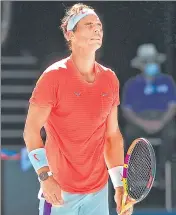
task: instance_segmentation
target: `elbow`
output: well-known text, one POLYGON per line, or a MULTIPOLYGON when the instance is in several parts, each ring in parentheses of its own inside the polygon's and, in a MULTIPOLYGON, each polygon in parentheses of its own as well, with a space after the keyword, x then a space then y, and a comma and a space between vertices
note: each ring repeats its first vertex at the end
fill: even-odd
POLYGON ((111 150, 111 145, 108 141, 104 146, 104 153, 108 154, 111 150))
POLYGON ((26 146, 29 152, 30 151, 31 151, 37 148, 42 148, 43 146, 43 142, 41 138, 40 131, 40 130, 33 127, 25 127, 24 131, 23 132, 23 138, 26 146))
POLYGON ((110 152, 116 148, 120 150, 120 149, 124 149, 124 142, 123 137, 121 133, 119 127, 118 130, 112 135, 108 137, 107 138, 107 142, 105 147, 106 151, 110 152))
POLYGON ((38 129, 28 125, 29 126, 26 125, 23 132, 23 137, 24 141, 26 144, 26 145, 32 141, 33 139, 37 139, 35 138, 40 136, 40 129, 38 129))
POLYGON ((25 126, 23 133, 23 138, 25 143, 29 142, 27 141, 29 138, 29 132, 27 128, 25 126))

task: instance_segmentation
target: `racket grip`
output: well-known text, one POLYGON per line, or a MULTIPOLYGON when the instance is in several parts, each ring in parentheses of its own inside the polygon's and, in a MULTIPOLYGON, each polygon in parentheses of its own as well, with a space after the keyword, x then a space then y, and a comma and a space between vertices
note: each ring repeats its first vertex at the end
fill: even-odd
POLYGON ((122 209, 119 215, 121 215, 126 211, 131 208, 134 204, 133 203, 129 203, 123 207, 122 208, 122 209))

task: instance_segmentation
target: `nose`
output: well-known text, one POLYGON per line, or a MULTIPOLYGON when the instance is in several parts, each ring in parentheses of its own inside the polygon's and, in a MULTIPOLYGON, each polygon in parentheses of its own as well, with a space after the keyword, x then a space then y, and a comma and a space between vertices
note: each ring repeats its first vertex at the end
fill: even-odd
POLYGON ((101 31, 99 29, 94 29, 96 30, 93 32, 98 33, 101 31))
POLYGON ((92 27, 94 28, 92 29, 95 35, 97 35, 101 36, 103 32, 102 27, 99 23, 94 23, 94 25, 92 27))
POLYGON ((101 28, 98 26, 97 25, 94 29, 94 32, 98 34, 99 33, 101 32, 101 28))

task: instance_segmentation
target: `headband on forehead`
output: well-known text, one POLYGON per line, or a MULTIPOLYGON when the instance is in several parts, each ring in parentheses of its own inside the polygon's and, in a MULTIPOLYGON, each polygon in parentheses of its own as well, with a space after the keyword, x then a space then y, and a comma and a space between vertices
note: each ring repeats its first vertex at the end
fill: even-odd
POLYGON ((97 14, 91 9, 84 9, 79 13, 77 14, 72 16, 68 21, 67 27, 67 31, 72 31, 77 23, 83 18, 88 15, 92 15, 92 14, 97 16, 97 14))

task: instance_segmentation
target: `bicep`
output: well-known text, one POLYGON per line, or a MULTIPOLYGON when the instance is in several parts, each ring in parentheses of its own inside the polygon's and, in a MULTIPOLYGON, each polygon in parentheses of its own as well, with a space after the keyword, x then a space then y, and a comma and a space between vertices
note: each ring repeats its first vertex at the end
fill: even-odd
POLYGON ((43 127, 47 120, 50 114, 51 110, 52 107, 48 105, 49 106, 41 106, 34 104, 30 104, 29 107, 27 116, 25 126, 25 131, 29 131, 33 130, 36 131, 40 131, 42 127, 43 127))

